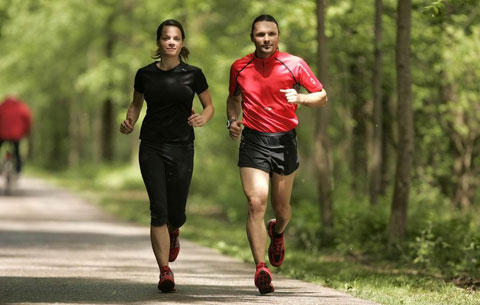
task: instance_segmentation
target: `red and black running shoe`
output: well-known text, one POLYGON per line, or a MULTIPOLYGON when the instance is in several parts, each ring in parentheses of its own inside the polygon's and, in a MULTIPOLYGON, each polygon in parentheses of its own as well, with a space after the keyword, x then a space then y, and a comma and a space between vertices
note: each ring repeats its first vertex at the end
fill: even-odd
POLYGON ((264 262, 263 262, 256 264, 256 270, 254 282, 256 287, 258 288, 260 293, 263 294, 274 292, 274 288, 272 284, 271 285, 272 277, 270 271, 264 262))
POLYGON ((168 266, 162 266, 160 270, 160 279, 158 285, 158 289, 163 292, 171 292, 175 291, 174 273, 173 275, 173 273, 168 266))
POLYGON ((179 253, 180 249, 180 245, 178 237, 179 235, 179 229, 178 229, 172 233, 169 233, 170 237, 170 245, 169 258, 169 262, 174 262, 176 259, 179 253))
POLYGON ((275 231, 276 218, 269 221, 267 226, 268 234, 271 240, 268 250, 269 261, 272 266, 279 267, 282 263, 284 259, 285 253, 284 234, 279 235, 275 231))

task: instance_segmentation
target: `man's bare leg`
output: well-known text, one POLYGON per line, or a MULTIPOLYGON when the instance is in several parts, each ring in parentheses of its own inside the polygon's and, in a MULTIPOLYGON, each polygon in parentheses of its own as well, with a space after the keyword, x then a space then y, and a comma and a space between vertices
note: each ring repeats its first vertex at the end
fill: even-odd
POLYGON ((248 213, 246 226, 247 234, 253 257, 256 264, 265 261, 265 249, 267 236, 264 217, 267 205, 269 186, 269 174, 261 170, 253 168, 241 167, 240 171, 243 188, 248 202, 248 213))
POLYGON ((276 220, 275 231, 279 234, 283 233, 291 218, 291 209, 290 200, 295 176, 295 172, 289 175, 281 175, 274 173, 272 177, 272 187, 271 194, 272 208, 273 208, 276 220))

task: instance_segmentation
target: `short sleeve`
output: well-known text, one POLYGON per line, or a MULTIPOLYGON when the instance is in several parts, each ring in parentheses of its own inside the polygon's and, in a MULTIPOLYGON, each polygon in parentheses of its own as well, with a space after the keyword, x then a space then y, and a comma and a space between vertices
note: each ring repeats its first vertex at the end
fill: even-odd
POLYGON ((143 70, 139 69, 136 74, 135 76, 134 87, 135 90, 140 93, 144 93, 144 85, 142 75, 142 71, 143 70))
POLYGON ((322 83, 319 81, 311 70, 307 63, 302 59, 298 62, 296 69, 297 79, 297 80, 300 84, 303 87, 310 93, 314 92, 318 92, 322 91, 323 87, 322 83))
POLYGON ((197 69, 199 70, 196 70, 194 75, 195 79, 194 90, 198 95, 207 89, 208 89, 208 84, 206 79, 201 69, 197 69))
POLYGON ((237 95, 238 88, 237 77, 238 73, 234 67, 235 63, 233 64, 232 65, 230 71, 229 90, 229 95, 232 96, 233 96, 237 95))

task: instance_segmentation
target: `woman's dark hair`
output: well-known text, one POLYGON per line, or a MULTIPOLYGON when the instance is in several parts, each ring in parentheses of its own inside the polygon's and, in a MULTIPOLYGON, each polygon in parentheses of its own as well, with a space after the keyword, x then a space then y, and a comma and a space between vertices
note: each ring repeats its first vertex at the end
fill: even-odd
POLYGON ((276 20, 273 16, 266 14, 265 14, 258 16, 253 22, 251 27, 251 31, 250 35, 253 36, 253 32, 255 23, 263 21, 272 22, 276 24, 278 30, 278 34, 280 34, 279 26, 276 20))
MULTIPOLYGON (((183 27, 180 22, 177 21, 173 19, 168 19, 164 21, 159 25, 159 26, 156 33, 156 41, 158 42, 161 38, 162 32, 164 27, 167 26, 173 26, 177 27, 180 31, 182 35, 182 40, 185 40, 185 33, 183 27)), ((188 57, 190 53, 190 52, 186 47, 182 47, 182 48, 179 55, 180 60, 185 61, 188 57)), ((154 53, 152 57, 152 58, 157 59, 161 57, 161 49, 159 46, 156 51, 154 53)))

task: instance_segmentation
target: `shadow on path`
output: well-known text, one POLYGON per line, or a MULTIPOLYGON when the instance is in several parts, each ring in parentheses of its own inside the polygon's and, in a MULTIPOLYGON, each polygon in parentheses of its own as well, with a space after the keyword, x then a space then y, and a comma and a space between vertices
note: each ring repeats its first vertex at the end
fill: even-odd
MULTIPOLYGON (((1 303, 8 303, 105 303, 112 303, 116 302, 127 303, 144 303, 157 301, 168 301, 172 303, 180 302, 196 303, 201 304, 207 302, 229 303, 234 302, 251 301, 252 297, 257 298, 256 303, 271 303, 270 296, 254 296, 251 287, 232 287, 226 290, 224 286, 192 285, 179 285, 176 293, 161 293, 157 291, 155 284, 140 283, 117 280, 109 280, 93 278, 82 278, 68 277, 64 278, 36 277, 0 277, 1 303)), ((275 297, 290 296, 295 292, 284 291, 289 288, 282 288, 282 292, 275 293, 275 297)), ((296 293, 296 298, 309 297, 310 293, 300 294, 296 293)), ((325 298, 332 298, 331 295, 319 296, 325 298)))
POLYGON ((164 294, 157 290, 158 270, 150 243, 149 228, 119 221, 98 208, 62 190, 50 187, 41 181, 33 179, 23 180, 17 197, 0 197, 0 304, 159 304, 260 304, 309 305, 372 304, 331 289, 274 275, 275 293, 264 296, 260 295, 253 282, 254 267, 186 240, 181 240, 182 250, 176 262, 172 264, 177 292, 164 294))

